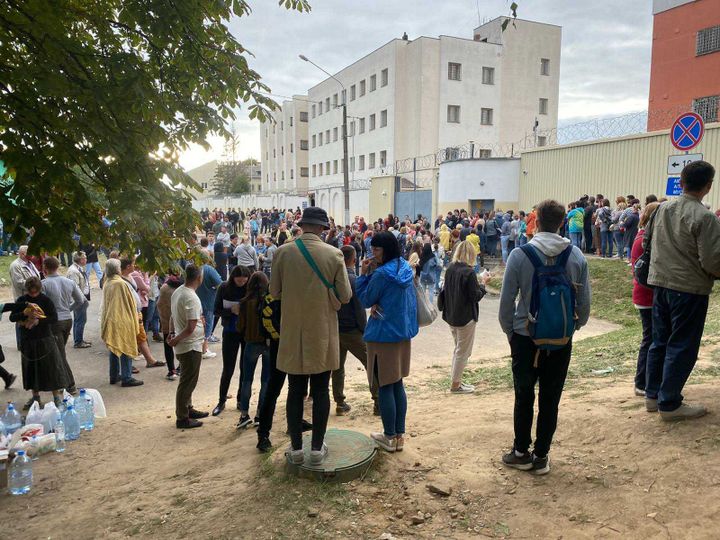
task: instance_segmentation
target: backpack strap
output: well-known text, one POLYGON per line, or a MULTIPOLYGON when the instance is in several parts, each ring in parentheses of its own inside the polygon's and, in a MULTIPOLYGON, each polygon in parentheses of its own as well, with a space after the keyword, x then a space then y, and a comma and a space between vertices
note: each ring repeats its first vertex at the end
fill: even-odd
POLYGON ((544 266, 533 246, 529 244, 525 244, 522 246, 520 248, 530 261, 536 269, 544 266))
POLYGON ((317 265, 304 244, 299 237, 295 242, 306 261, 313 271, 318 277, 326 288, 330 290, 338 297, 338 294, 334 284, 330 284, 327 280, 322 274, 317 265))
POLYGON ((557 257, 555 264, 560 267, 565 268, 570 255, 572 252, 572 245, 570 245, 557 257))

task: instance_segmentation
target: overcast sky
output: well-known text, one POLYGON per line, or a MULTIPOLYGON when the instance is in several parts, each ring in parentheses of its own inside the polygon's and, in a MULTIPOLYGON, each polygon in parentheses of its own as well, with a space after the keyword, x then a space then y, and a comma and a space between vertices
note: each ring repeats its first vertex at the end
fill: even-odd
MULTIPOLYGON (((278 96, 306 93, 307 89, 324 79, 325 75, 309 64, 298 59, 298 54, 303 54, 333 73, 406 32, 411 40, 422 35, 434 37, 443 34, 471 39, 477 23, 508 13, 510 3, 505 0, 310 0, 312 12, 302 14, 279 7, 276 0, 251 0, 252 15, 230 21, 231 31, 245 48, 255 55, 249 62, 278 96)), ((562 125, 584 118, 599 116, 614 116, 647 108, 652 32, 652 0, 606 0, 602 2, 583 2, 576 0, 519 0, 518 17, 563 26, 559 114, 562 125)), ((247 120, 247 112, 240 110, 236 126, 240 135, 241 157, 260 157, 259 123, 247 120)), ((207 153, 198 147, 187 152, 181 157, 181 165, 189 169, 222 156, 222 140, 216 138, 210 141, 214 149, 207 153)))

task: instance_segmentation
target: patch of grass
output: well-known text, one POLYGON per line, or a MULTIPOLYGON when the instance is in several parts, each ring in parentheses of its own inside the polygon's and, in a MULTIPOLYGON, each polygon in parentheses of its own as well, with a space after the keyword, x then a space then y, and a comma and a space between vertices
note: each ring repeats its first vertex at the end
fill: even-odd
POLYGON ((597 259, 589 259, 588 264, 592 292, 591 309, 591 316, 606 320, 627 327, 639 327, 640 323, 637 311, 632 302, 632 273, 627 264, 619 260, 597 259))

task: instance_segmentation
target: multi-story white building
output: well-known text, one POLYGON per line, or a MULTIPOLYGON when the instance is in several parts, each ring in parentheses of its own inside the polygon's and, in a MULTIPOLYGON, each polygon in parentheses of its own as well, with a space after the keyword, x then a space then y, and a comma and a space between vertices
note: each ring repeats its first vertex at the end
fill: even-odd
POLYGON ((308 162, 308 98, 304 96, 293 96, 293 99, 284 101, 279 110, 273 112, 271 120, 261 123, 261 160, 262 168, 261 175, 262 192, 267 193, 280 192, 306 195, 308 188, 309 173, 308 162))
MULTIPOLYGON (((325 208, 337 218, 342 217, 343 187, 342 104, 347 103, 351 213, 369 217, 368 189, 371 178, 396 175, 396 161, 432 154, 442 148, 459 146, 471 142, 481 157, 508 157, 514 145, 527 144, 535 132, 557 128, 561 27, 523 20, 512 21, 503 33, 504 16, 475 28, 472 40, 444 35, 437 38, 394 39, 308 90, 309 201, 325 208)), ((437 167, 425 166, 417 177, 423 177, 423 187, 435 187, 437 167)), ((263 166, 273 158, 263 151, 263 166)), ((268 136, 264 130, 261 136, 266 141, 268 136)))

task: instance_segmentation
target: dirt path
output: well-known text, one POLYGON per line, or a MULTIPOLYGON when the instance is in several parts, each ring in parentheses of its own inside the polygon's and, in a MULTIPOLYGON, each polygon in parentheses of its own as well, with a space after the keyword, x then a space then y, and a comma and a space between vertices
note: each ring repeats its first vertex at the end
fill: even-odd
MULTIPOLYGON (((4 538, 49 538, 71 533, 78 538, 122 538, 130 536, 161 538, 379 538, 384 532, 397 538, 421 537, 600 538, 717 538, 720 491, 720 465, 714 460, 720 443, 720 422, 715 414, 693 423, 668 425, 642 409, 642 401, 631 396, 631 380, 588 380, 570 385, 561 405, 560 424, 551 456, 552 474, 539 478, 500 467, 497 460, 512 442, 512 392, 482 390, 474 396, 450 396, 438 383, 450 367, 450 335, 442 321, 423 331, 413 344, 414 367, 409 382, 408 440, 403 454, 380 456, 367 478, 344 485, 324 485, 286 477, 282 470, 284 404, 281 397, 272 438, 278 450, 267 458, 256 453, 254 431, 236 432, 237 412, 229 409, 199 430, 184 432, 174 429, 173 406, 175 383, 164 380, 164 369, 140 370, 146 386, 132 390, 107 385, 107 357, 97 338, 97 303, 94 299, 88 336, 96 345, 87 351, 68 350, 78 381, 102 391, 110 414, 92 433, 71 444, 65 455, 44 456, 35 466, 36 486, 28 497, 0 496, 4 538), (453 488, 447 499, 429 493, 427 483, 453 488), (425 523, 413 526, 409 521, 420 512, 425 523)), ((378 428, 379 420, 371 416, 371 404, 358 363, 350 362, 348 395, 354 411, 348 417, 331 416, 330 425, 365 432, 378 428)), ((501 370, 507 347, 495 323, 497 299, 485 299, 472 366, 481 358, 493 358, 501 370)), ((215 403, 221 362, 219 358, 204 362, 195 405, 207 409, 215 403)), ((720 410, 720 400, 712 382, 688 386, 687 399, 704 402, 712 410, 720 410)), ((6 368, 19 371, 12 330, 7 322, 1 340, 8 357, 6 368)), ((23 400, 25 392, 15 389, 2 393, 2 399, 23 400)), ((594 321, 587 334, 605 332, 613 327, 594 321)), ((153 349, 160 358, 162 348, 153 343, 153 349)))

